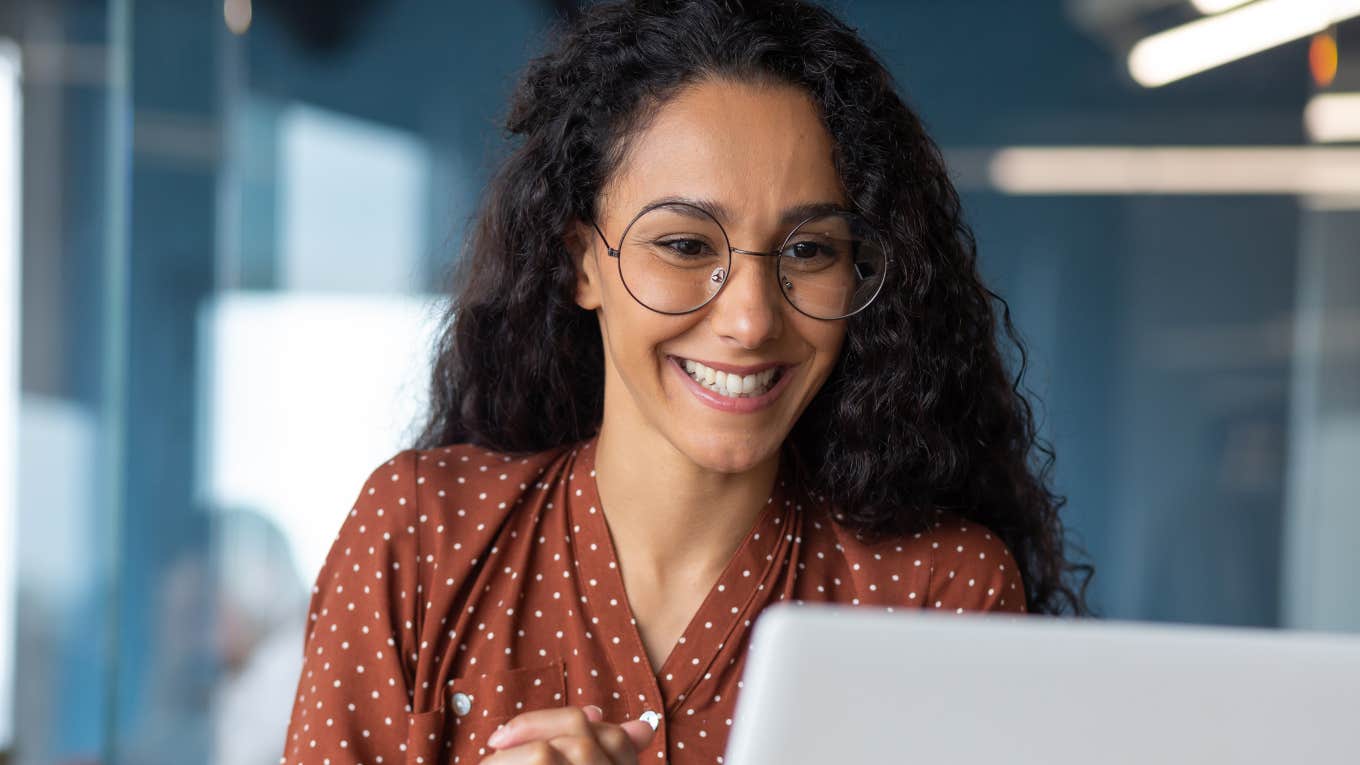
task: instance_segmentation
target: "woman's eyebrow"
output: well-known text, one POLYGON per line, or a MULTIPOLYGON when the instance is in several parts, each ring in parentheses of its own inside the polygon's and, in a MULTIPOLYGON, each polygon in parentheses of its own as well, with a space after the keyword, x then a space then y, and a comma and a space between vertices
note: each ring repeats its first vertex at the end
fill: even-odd
MULTIPOLYGON (((713 199, 689 197, 681 195, 670 195, 651 200, 646 207, 674 204, 684 204, 699 208, 724 224, 730 224, 733 219, 731 212, 723 203, 713 199)), ((835 202, 808 202, 792 206, 782 211, 779 221, 781 225, 791 226, 815 215, 821 215, 837 212, 850 212, 845 206, 835 202)))

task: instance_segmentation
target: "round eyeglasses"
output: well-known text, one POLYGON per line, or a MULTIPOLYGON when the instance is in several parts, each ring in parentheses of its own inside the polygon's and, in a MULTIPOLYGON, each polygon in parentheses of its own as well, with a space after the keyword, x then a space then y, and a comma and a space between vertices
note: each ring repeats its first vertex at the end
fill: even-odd
POLYGON ((609 255, 617 260, 621 280, 632 297, 643 306, 658 313, 675 315, 694 312, 714 299, 729 280, 733 253, 776 257, 775 273, 782 296, 798 311, 815 319, 834 320, 848 317, 866 308, 882 289, 889 259, 879 237, 860 216, 846 210, 815 214, 798 224, 772 253, 733 248, 721 224, 704 209, 682 202, 664 202, 642 209, 625 228, 617 248, 611 247, 598 226, 591 222, 605 244, 609 255))

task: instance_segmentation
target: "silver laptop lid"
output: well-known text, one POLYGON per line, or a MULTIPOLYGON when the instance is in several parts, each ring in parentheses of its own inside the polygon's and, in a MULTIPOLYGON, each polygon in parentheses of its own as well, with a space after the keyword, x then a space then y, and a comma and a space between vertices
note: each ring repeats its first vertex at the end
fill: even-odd
POLYGON ((779 603, 763 611, 756 624, 724 765, 781 765, 843 763, 1149 763, 1360 763, 1360 636, 1053 619, 1039 617, 894 612, 864 607, 779 603))

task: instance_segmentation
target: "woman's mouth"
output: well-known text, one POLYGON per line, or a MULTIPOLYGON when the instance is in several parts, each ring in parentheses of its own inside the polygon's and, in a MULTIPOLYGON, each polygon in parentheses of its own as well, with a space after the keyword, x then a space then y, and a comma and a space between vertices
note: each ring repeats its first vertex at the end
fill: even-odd
POLYGON ((776 364, 749 374, 740 374, 716 369, 697 361, 669 355, 668 360, 685 386, 703 403, 712 408, 727 412, 746 413, 762 410, 771 405, 782 393, 792 379, 789 371, 792 365, 776 364))
POLYGON ((742 375, 716 370, 697 361, 675 357, 691 378, 711 392, 731 398, 752 398, 760 396, 768 392, 778 380, 783 368, 776 366, 754 374, 742 375))

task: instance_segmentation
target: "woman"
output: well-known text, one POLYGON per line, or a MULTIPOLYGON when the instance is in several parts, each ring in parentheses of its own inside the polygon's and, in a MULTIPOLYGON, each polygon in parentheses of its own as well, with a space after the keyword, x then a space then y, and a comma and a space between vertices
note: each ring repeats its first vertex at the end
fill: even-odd
POLYGON ((999 354, 991 294, 978 280, 973 243, 936 148, 899 97, 887 72, 856 34, 824 10, 793 0, 641 0, 589 7, 527 71, 513 99, 507 128, 524 139, 496 176, 461 266, 434 373, 432 411, 418 449, 403 451, 373 473, 340 532, 314 589, 305 661, 283 760, 290 763, 721 763, 753 620, 764 606, 782 600, 963 611, 1082 612, 1082 596, 1068 585, 1058 498, 1045 485, 1051 459, 999 354))

